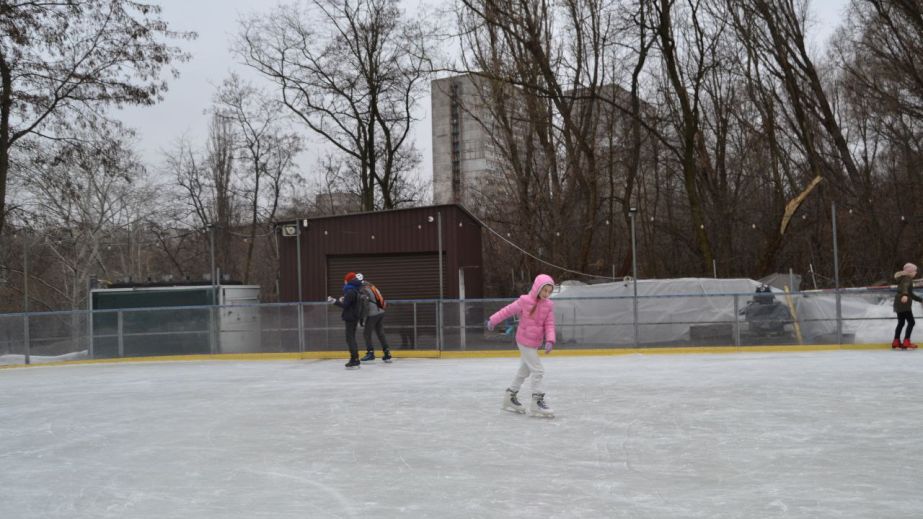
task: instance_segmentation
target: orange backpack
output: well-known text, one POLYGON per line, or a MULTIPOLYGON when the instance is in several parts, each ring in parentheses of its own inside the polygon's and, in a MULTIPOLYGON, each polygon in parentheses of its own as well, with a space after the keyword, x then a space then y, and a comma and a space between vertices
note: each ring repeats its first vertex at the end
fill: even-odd
POLYGON ((386 307, 386 302, 380 291, 371 283, 366 282, 366 286, 370 292, 374 297, 375 302, 380 309, 384 310, 386 307))

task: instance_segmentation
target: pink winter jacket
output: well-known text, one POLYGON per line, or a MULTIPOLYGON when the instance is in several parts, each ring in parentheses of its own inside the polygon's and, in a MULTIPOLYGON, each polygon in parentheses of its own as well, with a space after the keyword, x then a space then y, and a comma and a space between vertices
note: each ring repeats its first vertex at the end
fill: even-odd
POLYGON ((539 299, 538 294, 545 285, 555 285, 553 280, 549 275, 541 274, 535 278, 530 294, 520 296, 517 300, 503 308, 491 316, 489 320, 492 329, 503 321, 513 316, 519 316, 520 320, 516 336, 517 343, 527 347, 539 349, 544 341, 553 344, 555 340, 554 304, 550 299, 539 299), (531 312, 534 306, 536 311, 531 312))

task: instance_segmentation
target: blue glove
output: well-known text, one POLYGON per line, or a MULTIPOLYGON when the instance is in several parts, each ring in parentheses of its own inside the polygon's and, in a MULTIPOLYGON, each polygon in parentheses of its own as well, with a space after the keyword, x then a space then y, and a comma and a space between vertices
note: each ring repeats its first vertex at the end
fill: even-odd
POLYGON ((491 324, 490 320, 489 319, 485 321, 485 327, 486 327, 488 331, 493 331, 495 328, 495 326, 491 324))

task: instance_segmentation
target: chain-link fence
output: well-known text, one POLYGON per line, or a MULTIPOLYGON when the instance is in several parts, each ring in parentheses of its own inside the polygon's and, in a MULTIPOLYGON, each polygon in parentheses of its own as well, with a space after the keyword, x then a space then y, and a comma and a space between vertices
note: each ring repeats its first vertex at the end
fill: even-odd
MULTIPOLYGON (((642 348, 689 346, 724 346, 862 344, 891 342, 896 322, 892 308, 893 290, 847 290, 765 295, 751 293, 555 299, 557 349, 642 348)), ((90 358, 96 359, 174 355, 248 353, 284 353, 345 351, 345 330, 338 307, 320 303, 155 308, 15 314, 0 315, 0 364, 16 364, 90 358)), ((487 318, 512 300, 505 299, 389 301, 384 322, 385 336, 396 357, 403 350, 443 351, 514 350, 517 319, 510 319, 488 332, 484 326, 487 318)), ((358 329, 359 350, 365 349, 365 329, 358 329)), ((381 351, 378 339, 373 336, 374 349, 381 351)))

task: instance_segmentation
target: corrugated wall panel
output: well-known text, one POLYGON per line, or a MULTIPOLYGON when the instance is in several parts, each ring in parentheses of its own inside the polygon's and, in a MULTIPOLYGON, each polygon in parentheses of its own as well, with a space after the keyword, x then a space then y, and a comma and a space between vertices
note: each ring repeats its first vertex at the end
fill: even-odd
MULTIPOLYGON (((436 255, 438 250, 438 213, 442 215, 443 245, 445 272, 445 296, 452 299, 458 296, 458 267, 466 267, 466 296, 472 298, 482 296, 481 228, 468 213, 458 206, 446 205, 309 219, 309 223, 301 238, 303 293, 305 301, 319 301, 325 299, 329 291, 329 280, 338 278, 341 284, 343 272, 335 271, 340 265, 330 266, 327 258, 343 256, 363 257, 372 256, 436 255)), ((280 292, 283 301, 297 300, 295 248, 295 239, 280 237, 281 266, 280 292)), ((438 279, 433 293, 427 285, 395 287, 399 293, 411 298, 437 297, 438 293, 438 279)), ((386 295, 390 298, 404 298, 386 295)))
POLYGON ((330 295, 337 297, 342 294, 343 278, 347 272, 361 272, 367 280, 376 285, 387 299, 436 299, 439 295, 439 290, 437 254, 427 254, 378 255, 330 256, 327 260, 328 269, 327 290, 330 295))

